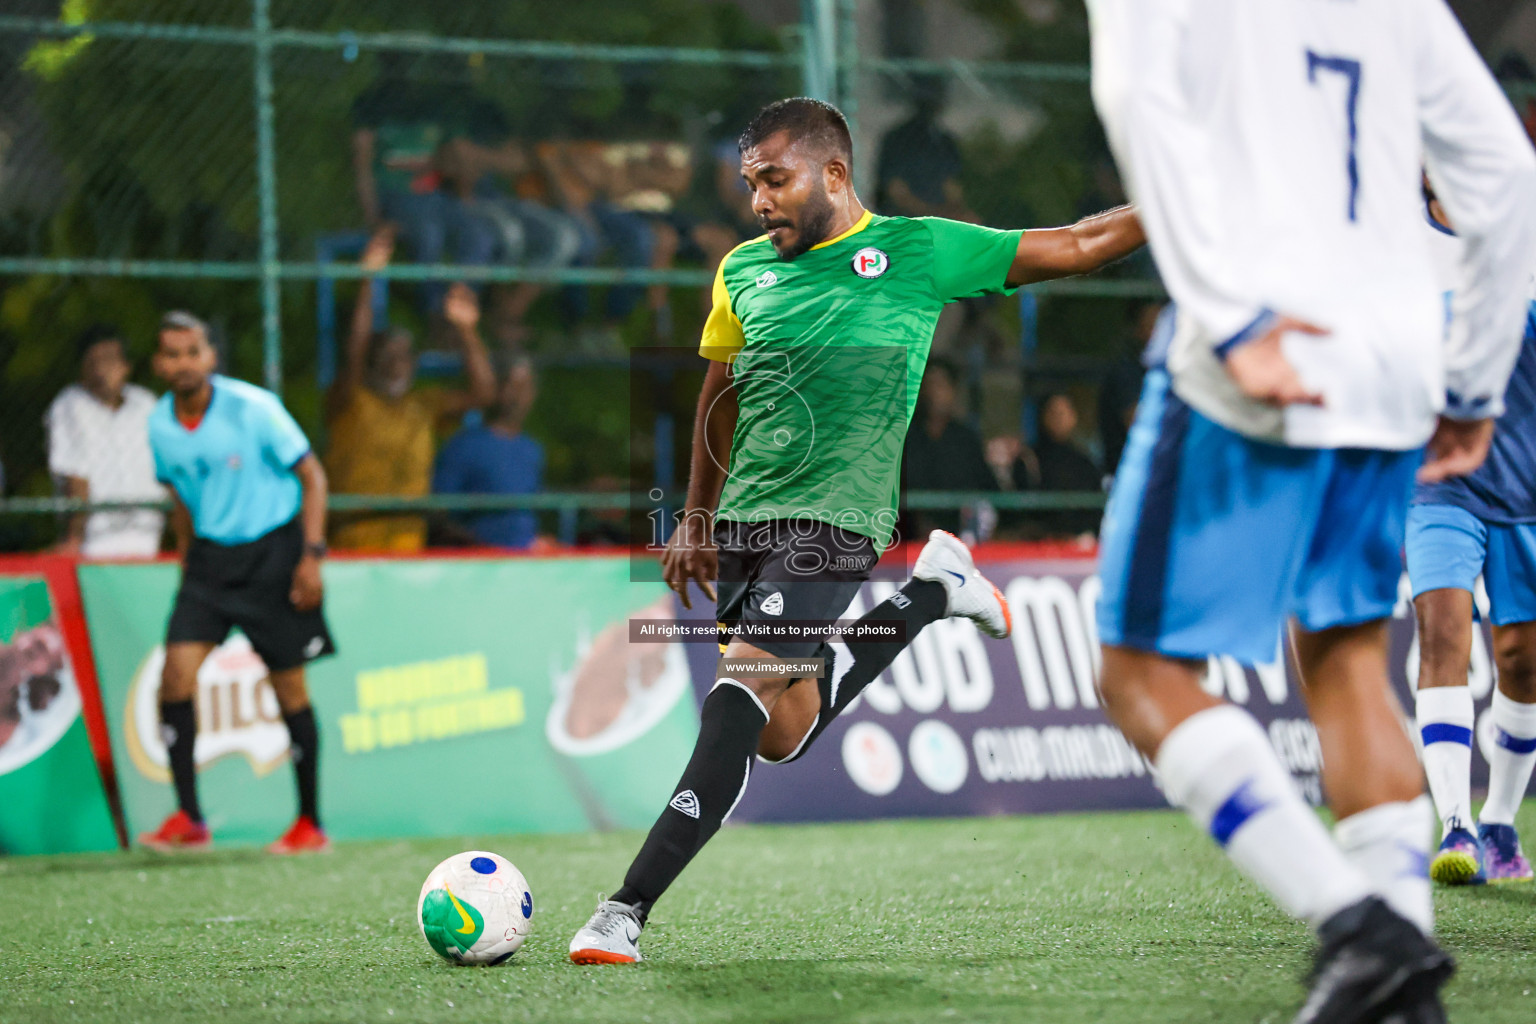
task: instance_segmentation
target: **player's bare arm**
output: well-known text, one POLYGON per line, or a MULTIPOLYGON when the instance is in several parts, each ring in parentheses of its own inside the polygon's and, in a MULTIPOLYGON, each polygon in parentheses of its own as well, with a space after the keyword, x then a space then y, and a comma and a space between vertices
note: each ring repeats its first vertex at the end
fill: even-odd
MULTIPOLYGON (((366 354, 370 338, 374 331, 373 310, 373 281, 371 277, 363 277, 360 284, 345 346, 341 369, 326 395, 326 416, 333 417, 346 407, 356 389, 362 387, 366 371, 366 354)), ((359 268, 373 274, 388 267, 393 254, 396 234, 393 224, 383 223, 374 231, 364 249, 359 268)))
POLYGON ((170 519, 174 549, 179 559, 184 559, 190 546, 193 532, 191 513, 173 488, 166 488, 170 493, 172 505, 170 519))
POLYGON ((711 360, 702 388, 695 420, 689 484, 684 513, 662 556, 663 577, 668 586, 677 592, 685 608, 692 608, 687 583, 693 580, 710 601, 716 598, 713 583, 718 574, 717 552, 712 539, 713 518, 727 475, 729 455, 739 413, 736 394, 730 378, 729 364, 711 360))
POLYGON ((1417 474, 1421 483, 1438 483, 1453 477, 1468 475, 1478 469, 1487 457, 1494 434, 1495 423, 1492 419, 1469 420, 1455 420, 1442 416, 1426 448, 1425 461, 1417 474))
POLYGON ((325 549, 325 528, 328 491, 327 478, 318 458, 312 453, 305 456, 294 469, 302 488, 302 502, 300 516, 304 539, 304 551, 294 573, 290 599, 298 611, 309 611, 319 607, 323 596, 320 562, 325 549))
POLYGON ((444 300, 443 315, 454 331, 463 355, 468 389, 448 394, 443 403, 444 415, 458 415, 473 408, 479 408, 492 404, 496 394, 495 372, 479 332, 480 306, 474 291, 461 282, 451 286, 444 300))
POLYGON ((1122 206, 1081 220, 1072 225, 1060 228, 1025 231, 1020 239, 1017 252, 1007 277, 1007 286, 1012 287, 1088 273, 1125 257, 1146 243, 1146 237, 1134 206, 1122 206))

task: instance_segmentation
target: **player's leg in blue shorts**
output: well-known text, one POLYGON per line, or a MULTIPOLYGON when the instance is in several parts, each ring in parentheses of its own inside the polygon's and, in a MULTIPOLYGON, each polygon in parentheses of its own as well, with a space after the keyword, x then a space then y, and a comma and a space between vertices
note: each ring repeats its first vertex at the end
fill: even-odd
POLYGON ((1489 524, 1484 580, 1488 593, 1498 678, 1489 714, 1492 721, 1492 745, 1486 749, 1490 766, 1488 796, 1478 815, 1478 836, 1485 853, 1486 872, 1489 882, 1531 881, 1533 868, 1524 854, 1513 822, 1536 766, 1536 524, 1489 524))
POLYGON ((1404 547, 1417 624, 1420 656, 1415 698, 1416 726, 1429 789, 1442 824, 1440 845, 1428 867, 1431 878, 1443 885, 1478 885, 1486 881, 1484 852, 1472 825, 1470 776, 1474 710, 1467 677, 1473 634, 1475 584, 1484 571, 1488 552, 1489 526, 1464 508, 1444 503, 1416 503, 1410 508, 1404 547))
POLYGON ((1102 687, 1108 714, 1156 764, 1166 795, 1205 828, 1240 868, 1325 938, 1368 918, 1409 943, 1422 943, 1432 915, 1423 867, 1432 810, 1422 794, 1420 771, 1389 691, 1384 623, 1395 605, 1406 513, 1420 452, 1297 449, 1255 441, 1212 422, 1171 393, 1167 374, 1155 370, 1149 377, 1109 504, 1102 536, 1099 629, 1104 648, 1102 687), (1258 723, 1246 712, 1206 694, 1199 686, 1205 656, 1223 653, 1253 664, 1275 659, 1286 620, 1296 621, 1295 646, 1324 753, 1326 791, 1341 823, 1332 837, 1301 797, 1258 723))

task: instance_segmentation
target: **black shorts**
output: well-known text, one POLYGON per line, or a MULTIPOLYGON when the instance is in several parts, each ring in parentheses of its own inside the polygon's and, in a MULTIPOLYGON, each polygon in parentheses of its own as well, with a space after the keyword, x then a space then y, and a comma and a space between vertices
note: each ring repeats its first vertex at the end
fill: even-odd
MULTIPOLYGON (((717 621, 722 652, 739 623, 834 622, 842 616, 878 561, 870 538, 815 519, 781 519, 754 523, 717 520, 713 532, 718 551, 717 621)), ((772 655, 783 658, 831 657, 825 640, 752 639, 748 642, 772 655)))
POLYGON ((303 613, 295 609, 290 599, 294 571, 303 553, 303 534, 298 518, 244 545, 222 545, 199 538, 194 540, 186 557, 182 580, 168 624, 166 642, 222 643, 233 627, 241 628, 270 671, 286 671, 336 651, 321 608, 303 613))

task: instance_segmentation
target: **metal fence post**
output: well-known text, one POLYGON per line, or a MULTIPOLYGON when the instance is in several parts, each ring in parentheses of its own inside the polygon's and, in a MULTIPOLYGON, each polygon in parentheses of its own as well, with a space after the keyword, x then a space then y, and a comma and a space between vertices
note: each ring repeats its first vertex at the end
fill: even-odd
POLYGON ((836 13, 834 0, 802 0, 802 30, 804 54, 803 79, 805 95, 835 104, 838 100, 837 91, 836 13))
POLYGON ((282 356, 280 270, 279 264, 272 67, 272 31, 269 0, 253 0, 254 66, 257 179, 258 188, 262 319, 263 335, 263 380, 268 389, 281 394, 283 379, 282 356))

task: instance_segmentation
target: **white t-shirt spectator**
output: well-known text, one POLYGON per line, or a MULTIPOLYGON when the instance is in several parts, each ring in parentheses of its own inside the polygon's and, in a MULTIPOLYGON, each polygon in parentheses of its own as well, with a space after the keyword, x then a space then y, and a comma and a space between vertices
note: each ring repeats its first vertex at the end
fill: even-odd
MULTIPOLYGON (((123 388, 123 401, 116 410, 103 403, 79 384, 66 387, 49 407, 46 417, 49 439, 49 465, 51 474, 86 479, 92 501, 161 500, 165 495, 163 486, 157 481, 148 436, 148 421, 156 402, 154 394, 132 383, 123 388)), ((159 551, 165 516, 149 508, 92 513, 87 522, 81 552, 87 557, 152 557, 159 551)))

